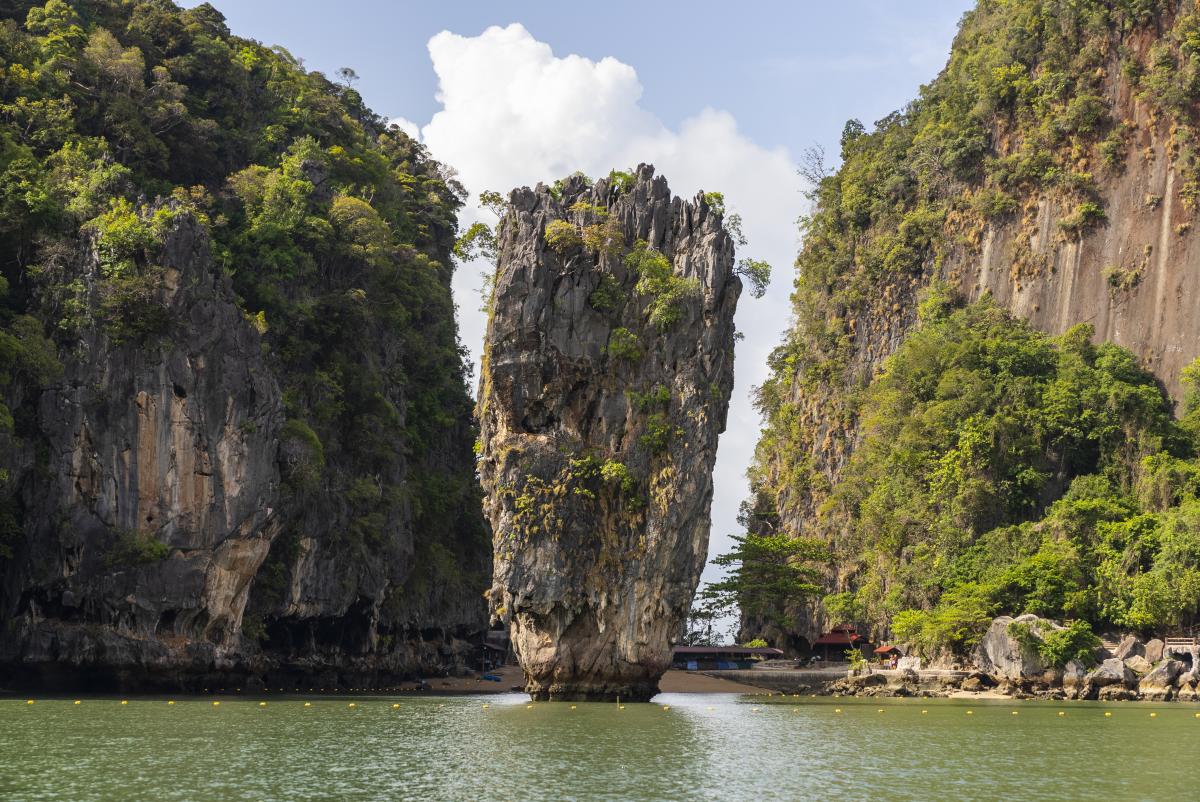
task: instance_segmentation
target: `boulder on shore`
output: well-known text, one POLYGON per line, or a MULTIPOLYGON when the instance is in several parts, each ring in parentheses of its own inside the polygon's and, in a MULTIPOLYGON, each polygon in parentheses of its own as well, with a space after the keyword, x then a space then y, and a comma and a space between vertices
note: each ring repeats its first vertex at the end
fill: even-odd
POLYGON ((1153 669, 1153 665, 1146 657, 1139 655, 1135 655, 1124 660, 1125 665, 1129 668, 1136 674, 1140 676, 1146 675, 1153 669))
MULTIPOLYGON (((1104 661, 1096 668, 1087 675, 1084 681, 1085 687, 1085 697, 1090 698, 1096 698, 1098 693, 1108 687, 1118 687, 1122 689, 1132 688, 1136 682, 1136 677, 1132 670, 1121 660, 1117 658, 1111 658, 1104 661)), ((1111 698, 1110 692, 1100 698, 1111 698)))
POLYGON ((1072 660, 1067 663, 1063 670, 1062 684, 1064 692, 1068 698, 1077 698, 1083 695, 1086 686, 1087 668, 1078 661, 1072 660))
POLYGON ((1145 646, 1136 636, 1130 635, 1126 635, 1118 644, 1113 656, 1121 660, 1125 660, 1133 656, 1145 656, 1146 651, 1145 646))
POLYGON ((1021 640, 1012 632, 1013 625, 1027 627, 1030 633, 1039 639, 1049 632, 1062 628, 1053 622, 1031 614, 1025 614, 1016 618, 1001 616, 994 619, 983 636, 975 652, 974 660, 979 669, 1000 679, 1015 682, 1026 680, 1047 681, 1047 671, 1051 682, 1057 679, 1056 672, 1040 655, 1035 645, 1021 640))
POLYGON ((1151 664, 1157 664, 1165 657, 1164 653, 1165 645, 1163 640, 1155 638, 1145 643, 1144 656, 1151 664))
POLYGON ((1174 697, 1176 690, 1176 681, 1183 671, 1184 665, 1179 661, 1168 659, 1153 667, 1141 680, 1138 687, 1141 699, 1153 701, 1167 701, 1174 697))

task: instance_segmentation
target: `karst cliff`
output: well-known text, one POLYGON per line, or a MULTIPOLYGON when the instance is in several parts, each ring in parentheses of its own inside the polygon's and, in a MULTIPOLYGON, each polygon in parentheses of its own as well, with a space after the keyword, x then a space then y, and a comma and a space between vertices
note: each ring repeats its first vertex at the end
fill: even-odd
MULTIPOLYGON (((790 628, 747 619, 743 636, 760 633, 801 650, 827 626, 853 620, 885 638, 897 612, 934 606, 943 586, 930 572, 951 570, 952 560, 916 568, 947 540, 988 552, 981 537, 991 525, 1033 522, 1066 491, 1075 471, 1048 445, 1027 508, 977 521, 959 511, 951 533, 883 533, 880 518, 856 528, 869 515, 890 516, 846 489, 866 474, 855 456, 869 434, 890 431, 875 415, 887 388, 950 402, 950 389, 978 365, 945 365, 941 386, 888 384, 889 361, 920 327, 923 301, 990 302, 1049 335, 1083 331, 1094 344, 1113 343, 1128 348, 1161 385, 1180 416, 1187 412, 1184 368, 1199 355, 1200 242, 1195 227, 1200 185, 1197 133, 1200 16, 1190 2, 1056 4, 1037 0, 1003 3, 983 0, 964 17, 947 66, 913 103, 870 126, 850 120, 841 137, 841 165, 832 173, 811 157, 804 171, 812 183, 813 210, 802 222, 804 236, 793 299, 796 324, 771 359, 771 377, 757 392, 765 426, 752 474, 755 526, 825 541, 831 550, 822 592, 835 597, 831 606, 814 597, 789 611, 790 628), (868 579, 881 560, 891 567, 868 579)), ((1100 472, 1123 493, 1147 475, 1141 451, 1120 471, 1106 464, 1114 445, 1081 473, 1100 472)), ((1002 490, 995 457, 982 458, 974 478, 1002 490)), ((1131 627, 1136 615, 1096 612, 1096 626, 1131 627)), ((1130 571, 1132 582, 1150 583, 1152 559, 1130 571)), ((984 438, 1000 455, 1006 446, 1003 436, 989 431, 984 438)), ((949 446, 932 454, 938 459, 958 454, 949 446)), ((978 318, 964 327, 983 332, 978 318)), ((928 466, 909 465, 915 477, 928 466)), ((931 478, 924 491, 940 492, 931 478)), ((1113 395, 1108 409, 1122 408, 1113 395)))
POLYGON ((308 71, 285 52, 233 36, 211 5, 83 1, 3 4, 0 61, 6 64, 0 130, 0 362, 0 688, 154 689, 368 687, 473 663, 468 639, 485 628, 490 553, 471 453, 474 429, 449 288, 460 186, 419 145, 372 113, 354 90, 308 71))
POLYGON ((671 195, 666 179, 644 165, 633 174, 614 174, 593 184, 577 175, 556 186, 514 190, 499 228, 497 265, 478 400, 482 449, 479 467, 493 533, 494 570, 490 601, 493 617, 507 625, 534 699, 650 699, 667 667, 707 556, 713 467, 719 434, 724 428, 733 379, 734 313, 742 285, 734 269, 734 247, 718 210, 701 195, 689 203, 671 195))

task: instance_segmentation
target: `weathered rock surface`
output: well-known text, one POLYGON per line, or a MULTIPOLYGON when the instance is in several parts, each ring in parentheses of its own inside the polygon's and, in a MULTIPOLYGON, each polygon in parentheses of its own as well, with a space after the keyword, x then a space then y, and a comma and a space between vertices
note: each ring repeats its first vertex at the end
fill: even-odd
POLYGON ((1134 688, 1137 680, 1136 676, 1118 657, 1105 660, 1085 677, 1085 697, 1093 698, 1126 698, 1122 695, 1112 695, 1134 688))
MULTIPOLYGON (((398 516, 381 527, 394 544, 383 561, 321 548, 331 530, 347 522, 321 510, 347 510, 337 494, 312 493, 303 506, 284 494, 283 477, 295 467, 287 438, 280 438, 285 416, 281 388, 262 336, 240 308, 229 278, 213 259, 204 226, 183 214, 165 236, 157 261, 163 272, 149 307, 166 323, 153 337, 115 337, 103 324, 86 325, 58 350, 63 376, 46 388, 25 388, 25 408, 36 411, 19 440, 4 440, 10 487, 20 488, 3 510, 21 523, 10 559, 0 554, 0 685, 96 689, 202 688, 210 684, 255 686, 318 681, 328 685, 384 683, 408 672, 453 667, 465 658, 454 635, 481 630, 487 621, 476 587, 400 594, 407 579, 419 570, 411 516, 398 516), (274 628, 251 636, 244 631, 249 599, 265 585, 264 575, 284 586, 276 604, 262 605, 255 624, 274 628), (282 541, 295 548, 269 572, 264 570, 269 553, 282 541), (383 610, 390 595, 396 597, 393 610, 383 610)), ((97 308, 99 261, 85 236, 63 267, 87 289, 85 308, 97 308)), ((447 461, 459 455, 458 474, 470 483, 469 423, 446 435, 447 461)), ((399 482, 408 468, 400 454, 380 473, 399 482)), ((480 541, 470 559, 480 577, 487 568, 486 544, 480 541)))
POLYGON ((1181 662, 1173 660, 1165 660, 1158 664, 1140 680, 1138 687, 1139 694, 1144 700, 1159 701, 1166 701, 1172 699, 1176 692, 1176 681, 1185 667, 1181 662))
POLYGON ((1140 655, 1135 655, 1128 658, 1124 661, 1127 667, 1135 673, 1140 676, 1147 674, 1152 670, 1152 664, 1144 657, 1140 655))
POLYGON ((1146 651, 1145 646, 1140 639, 1133 635, 1126 635, 1118 644, 1113 656, 1118 659, 1123 660, 1136 656, 1144 656, 1146 651))
POLYGON ((1155 638, 1145 642, 1143 656, 1152 664, 1156 664, 1164 658, 1164 654, 1165 644, 1163 640, 1155 638))
POLYGON ((1020 640, 1012 631, 1013 625, 1027 628, 1033 636, 1040 638, 1050 631, 1060 629, 1059 625, 1030 613, 1014 618, 1005 615, 994 619, 983 636, 975 652, 974 661, 980 670, 1003 680, 1016 681, 1039 679, 1053 669, 1041 657, 1035 645, 1020 640))
POLYGON ((733 315, 742 285, 734 272, 733 245, 720 216, 700 197, 690 203, 671 196, 666 180, 641 165, 633 185, 623 190, 603 179, 591 187, 580 177, 568 179, 559 199, 546 188, 514 190, 499 233, 499 260, 481 378, 479 410, 483 448, 479 469, 494 537, 494 580, 490 598, 494 615, 510 627, 514 647, 535 699, 646 699, 655 694, 706 560, 717 435, 724 429, 733 376, 733 315), (626 255, 641 242, 665 256, 675 290, 639 286, 639 274, 626 255), (588 241, 548 246, 547 224, 568 219, 588 241), (652 308, 673 298, 669 323, 651 322, 652 308))
POLYGON ((1077 661, 1071 660, 1064 666, 1062 681, 1063 690, 1067 698, 1078 698, 1085 693, 1086 686, 1087 668, 1077 661))

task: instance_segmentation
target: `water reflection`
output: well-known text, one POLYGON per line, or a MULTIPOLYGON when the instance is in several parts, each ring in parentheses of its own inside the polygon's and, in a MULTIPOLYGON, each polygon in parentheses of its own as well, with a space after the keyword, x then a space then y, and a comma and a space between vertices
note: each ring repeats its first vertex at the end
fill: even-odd
POLYGON ((113 700, 42 700, 30 707, 21 700, 0 700, 0 800, 431 800, 733 800, 860 799, 882 788, 887 799, 1092 799, 1098 792, 1122 798, 1186 799, 1193 792, 1200 749, 1200 707, 1185 705, 845 700, 664 694, 648 705, 528 703, 525 696, 363 699, 352 709, 348 699, 282 700, 227 699, 215 709, 209 700, 133 700, 126 707, 113 700))

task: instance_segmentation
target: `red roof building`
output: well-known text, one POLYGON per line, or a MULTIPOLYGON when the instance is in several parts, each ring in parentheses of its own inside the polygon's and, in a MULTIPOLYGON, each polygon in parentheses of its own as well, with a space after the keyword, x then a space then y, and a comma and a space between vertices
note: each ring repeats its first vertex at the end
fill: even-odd
POLYGON ((866 638, 856 632, 856 628, 848 626, 838 626, 823 634, 813 642, 813 647, 815 652, 827 661, 837 661, 844 660, 845 651, 853 647, 859 647, 866 643, 866 638))

